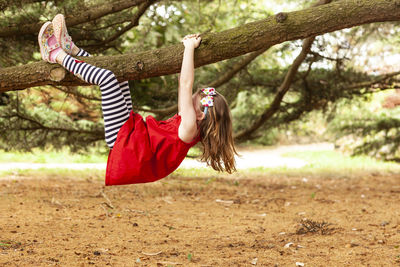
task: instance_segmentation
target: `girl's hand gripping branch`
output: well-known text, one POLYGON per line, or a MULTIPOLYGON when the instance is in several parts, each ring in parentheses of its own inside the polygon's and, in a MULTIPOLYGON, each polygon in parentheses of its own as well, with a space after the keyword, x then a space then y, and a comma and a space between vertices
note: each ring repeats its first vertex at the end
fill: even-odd
POLYGON ((187 48, 191 48, 195 49, 196 48, 200 45, 201 40, 201 36, 200 38, 199 34, 192 34, 184 37, 182 41, 186 49, 187 48))
POLYGON ((194 105, 199 105, 200 100, 192 99, 192 90, 194 79, 194 49, 198 47, 201 41, 201 37, 197 34, 193 34, 184 37, 182 41, 185 48, 183 58, 181 71, 180 76, 178 94, 178 107, 179 113, 181 117, 181 122, 178 134, 180 139, 185 142, 191 142, 198 134, 197 124, 197 120, 201 120, 204 116, 203 112, 196 111, 196 106, 194 105))

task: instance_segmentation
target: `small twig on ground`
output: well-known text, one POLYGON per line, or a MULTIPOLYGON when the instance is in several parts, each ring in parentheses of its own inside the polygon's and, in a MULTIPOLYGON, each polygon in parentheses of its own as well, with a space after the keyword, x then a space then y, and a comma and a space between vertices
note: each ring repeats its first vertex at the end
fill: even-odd
POLYGON ((216 199, 216 202, 219 203, 227 205, 231 205, 235 202, 231 200, 226 200, 216 199))
POLYGON ((141 253, 147 256, 154 256, 158 255, 162 253, 162 251, 157 252, 153 253, 147 253, 142 251, 141 253))
POLYGON ((107 209, 103 206, 100 207, 103 208, 106 214, 106 216, 109 216, 109 211, 108 213, 107 209))
POLYGON ((114 207, 110 204, 106 202, 101 203, 112 209, 114 209, 114 207))
POLYGON ((183 265, 182 263, 174 262, 164 261, 161 261, 157 262, 157 264, 166 265, 168 266, 173 265, 183 265))
POLYGON ((125 211, 127 211, 137 213, 145 214, 145 211, 137 210, 129 209, 125 209, 125 211))
POLYGON ((100 193, 104 198, 107 202, 103 204, 105 204, 109 207, 113 209, 114 209, 114 207, 112 203, 105 193, 102 191, 100 193))
POLYGON ((56 205, 62 207, 64 207, 63 204, 62 204, 57 200, 53 197, 52 196, 51 204, 56 205))

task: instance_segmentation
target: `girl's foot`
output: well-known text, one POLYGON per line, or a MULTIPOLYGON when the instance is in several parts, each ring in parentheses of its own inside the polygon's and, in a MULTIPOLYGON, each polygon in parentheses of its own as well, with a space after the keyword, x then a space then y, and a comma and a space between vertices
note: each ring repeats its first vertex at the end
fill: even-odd
POLYGON ((38 37, 38 41, 40 48, 42 59, 50 63, 57 63, 56 60, 57 55, 62 51, 62 50, 54 35, 54 33, 53 26, 51 22, 46 22, 41 28, 38 37))
POLYGON ((79 52, 79 48, 73 43, 72 39, 69 35, 67 29, 64 16, 61 14, 57 14, 52 21, 54 29, 54 33, 57 40, 57 41, 64 51, 71 55, 75 55, 79 52))

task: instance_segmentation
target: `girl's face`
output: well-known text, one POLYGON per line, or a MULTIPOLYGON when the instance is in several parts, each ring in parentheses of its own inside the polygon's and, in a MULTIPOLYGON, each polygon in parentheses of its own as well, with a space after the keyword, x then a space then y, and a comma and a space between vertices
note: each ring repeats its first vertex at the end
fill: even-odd
POLYGON ((195 110, 196 114, 196 117, 197 121, 204 119, 205 115, 201 109, 202 106, 200 102, 201 98, 200 94, 198 93, 196 93, 192 95, 193 106, 195 110))

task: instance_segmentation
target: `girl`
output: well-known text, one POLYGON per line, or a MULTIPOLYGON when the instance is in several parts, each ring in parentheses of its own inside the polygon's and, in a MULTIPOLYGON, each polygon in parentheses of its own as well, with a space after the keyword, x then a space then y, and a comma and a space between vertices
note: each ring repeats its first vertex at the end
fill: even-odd
POLYGON ((118 82, 115 76, 111 71, 96 67, 74 58, 73 56, 90 56, 87 52, 77 47, 68 34, 63 14, 59 14, 50 22, 46 22, 41 28, 38 38, 42 59, 51 63, 58 63, 76 76, 89 83, 99 85, 102 97, 102 107, 105 129, 105 140, 110 149, 106 172, 106 185, 115 185, 150 182, 163 178, 175 170, 185 158, 189 149, 200 141, 203 146, 203 153, 200 159, 216 170, 231 173, 235 170, 235 150, 232 135, 232 126, 230 110, 224 97, 212 88, 201 89, 192 95, 192 88, 194 80, 194 50, 200 45, 201 37, 197 34, 187 36, 183 39, 184 53, 178 89, 178 114, 165 121, 158 121, 149 115, 144 122, 142 116, 132 111, 132 105, 128 82, 118 82))

